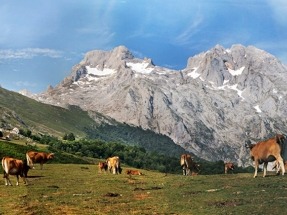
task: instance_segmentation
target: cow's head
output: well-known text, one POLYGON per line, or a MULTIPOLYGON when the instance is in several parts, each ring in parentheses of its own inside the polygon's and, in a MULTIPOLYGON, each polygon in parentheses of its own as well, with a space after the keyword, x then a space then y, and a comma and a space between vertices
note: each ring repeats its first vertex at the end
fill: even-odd
POLYGON ((285 139, 286 139, 284 135, 280 134, 276 134, 275 136, 276 140, 277 143, 281 145, 282 144, 284 143, 285 139))
POLYGON ((250 149, 251 150, 255 145, 256 144, 252 144, 250 140, 246 140, 245 143, 245 147, 250 149))
POLYGON ((47 159, 54 159, 54 153, 49 153, 47 157, 47 159))

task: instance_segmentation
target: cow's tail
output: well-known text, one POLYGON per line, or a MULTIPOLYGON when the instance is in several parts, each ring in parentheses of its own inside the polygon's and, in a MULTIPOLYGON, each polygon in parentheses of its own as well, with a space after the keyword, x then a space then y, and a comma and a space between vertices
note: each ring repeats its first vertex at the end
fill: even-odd
POLYGON ((183 155, 181 156, 180 165, 183 166, 184 166, 186 161, 185 160, 185 156, 183 155))
POLYGON ((4 176, 5 178, 5 173, 8 173, 9 170, 8 169, 7 159, 6 161, 5 156, 2 160, 2 165, 4 172, 4 176))
POLYGON ((32 160, 29 155, 27 151, 26 156, 27 164, 30 168, 34 169, 34 165, 32 160))

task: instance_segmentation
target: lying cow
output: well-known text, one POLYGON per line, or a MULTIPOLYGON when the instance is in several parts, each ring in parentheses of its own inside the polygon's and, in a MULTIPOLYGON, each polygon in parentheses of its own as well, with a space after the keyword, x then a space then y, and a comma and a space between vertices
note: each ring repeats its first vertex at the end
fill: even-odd
POLYGON ((192 157, 188 154, 182 154, 181 156, 180 163, 183 170, 183 175, 190 175, 191 172, 197 172, 198 174, 199 170, 199 164, 197 164, 193 161, 192 157))
POLYGON ((16 184, 18 187, 19 183, 19 175, 23 180, 24 184, 28 184, 28 181, 26 180, 27 174, 30 168, 27 164, 26 161, 21 161, 23 160, 16 159, 9 157, 3 157, 2 160, 2 167, 4 171, 5 184, 6 186, 8 185, 12 186, 11 182, 9 178, 9 175, 15 175, 17 180, 16 184))
POLYGON ((105 162, 99 162, 98 165, 98 171, 101 172, 104 170, 106 172, 108 168, 108 164, 105 162))
POLYGON ((283 176, 285 172, 283 160, 281 155, 281 151, 284 146, 284 142, 285 138, 283 135, 277 134, 276 136, 265 141, 258 142, 257 144, 252 144, 249 142, 246 143, 246 147, 250 149, 250 154, 251 158, 254 162, 255 171, 254 175, 254 179, 257 175, 259 164, 264 164, 263 178, 264 177, 266 176, 268 162, 278 161, 281 171, 281 172, 283 176))
POLYGON ((32 151, 28 151, 26 154, 27 163, 30 167, 34 169, 34 163, 39 163, 40 165, 41 171, 43 168, 43 164, 50 160, 54 159, 54 153, 38 152, 32 151))
POLYGON ((108 170, 114 174, 121 174, 122 169, 121 168, 120 164, 120 160, 118 156, 113 156, 115 157, 111 157, 106 160, 106 162, 108 166, 108 170))
POLYGON ((233 171, 235 167, 233 163, 229 162, 228 162, 224 164, 224 170, 225 174, 227 174, 229 170, 233 171))
POLYGON ((126 174, 131 175, 144 175, 138 170, 134 170, 128 169, 127 171, 126 169, 126 174))

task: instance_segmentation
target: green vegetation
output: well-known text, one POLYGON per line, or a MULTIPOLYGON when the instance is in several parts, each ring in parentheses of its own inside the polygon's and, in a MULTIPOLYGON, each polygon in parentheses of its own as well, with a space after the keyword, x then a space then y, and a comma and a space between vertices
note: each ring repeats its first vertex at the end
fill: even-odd
POLYGON ((140 170, 145 175, 139 176, 129 176, 125 174, 125 170, 131 167, 123 166, 123 174, 115 175, 108 173, 98 173, 97 165, 75 164, 53 164, 45 164, 43 169, 30 170, 28 179, 29 185, 25 187, 21 181, 19 187, 15 186, 15 177, 11 177, 13 187, 4 187, 4 180, 0 186, 0 214, 7 214, 11 215, 22 214, 100 214, 176 214, 185 215, 196 214, 200 215, 211 214, 215 215, 228 214, 285 214, 287 209, 285 209, 287 195, 285 191, 287 178, 270 174, 265 178, 259 177, 254 179, 251 173, 206 175, 188 176, 161 173, 154 171, 140 170))
MULTIPOLYGON (((21 144, 17 144, 9 141, 0 141, 0 157, 2 160, 2 157, 7 156, 14 157, 12 158, 22 159, 22 160, 26 159, 25 155, 28 150, 34 150, 38 151, 51 152, 46 146, 39 144, 35 146, 21 144)), ((86 159, 79 157, 63 152, 56 150, 52 150, 55 154, 56 155, 54 160, 50 161, 52 163, 68 163, 81 164, 85 164, 89 163, 86 159)), ((1 165, 0 169, 2 169, 1 165)))

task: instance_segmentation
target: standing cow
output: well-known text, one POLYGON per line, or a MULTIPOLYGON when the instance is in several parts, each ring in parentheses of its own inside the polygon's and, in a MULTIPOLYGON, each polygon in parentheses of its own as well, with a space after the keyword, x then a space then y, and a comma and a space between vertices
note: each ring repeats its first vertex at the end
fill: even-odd
POLYGON ((19 183, 19 175, 23 180, 24 184, 28 184, 28 181, 26 180, 27 174, 30 168, 27 164, 26 161, 24 161, 17 159, 9 157, 3 157, 2 160, 2 166, 4 173, 5 183, 6 187, 8 185, 12 186, 11 182, 9 178, 9 175, 15 175, 17 180, 16 184, 18 187, 19 183))
POLYGON ((193 173, 195 170, 198 174, 199 170, 199 165, 194 162, 191 156, 192 155, 186 154, 182 154, 181 156, 180 163, 183 170, 183 175, 190 175, 192 171, 193 173))
POLYGON ((54 159, 54 153, 38 152, 32 151, 28 151, 26 154, 27 163, 30 167, 34 169, 34 163, 40 163, 40 167, 42 171, 43 168, 43 164, 50 160, 54 159))
POLYGON ((106 161, 106 162, 108 166, 108 170, 114 174, 121 174, 122 169, 121 168, 120 164, 120 160, 118 156, 113 156, 115 157, 109 157, 106 161))
POLYGON ((259 164, 264 164, 263 171, 263 177, 267 176, 266 175, 268 162, 272 162, 274 161, 278 162, 279 165, 281 170, 281 174, 284 175, 285 171, 284 166, 283 159, 281 155, 284 150, 285 146, 284 145, 285 137, 282 135, 278 134, 274 137, 264 141, 259 142, 256 144, 251 144, 250 141, 246 142, 245 146, 250 149, 250 154, 251 158, 254 162, 255 171, 254 175, 254 179, 257 175, 259 164))

